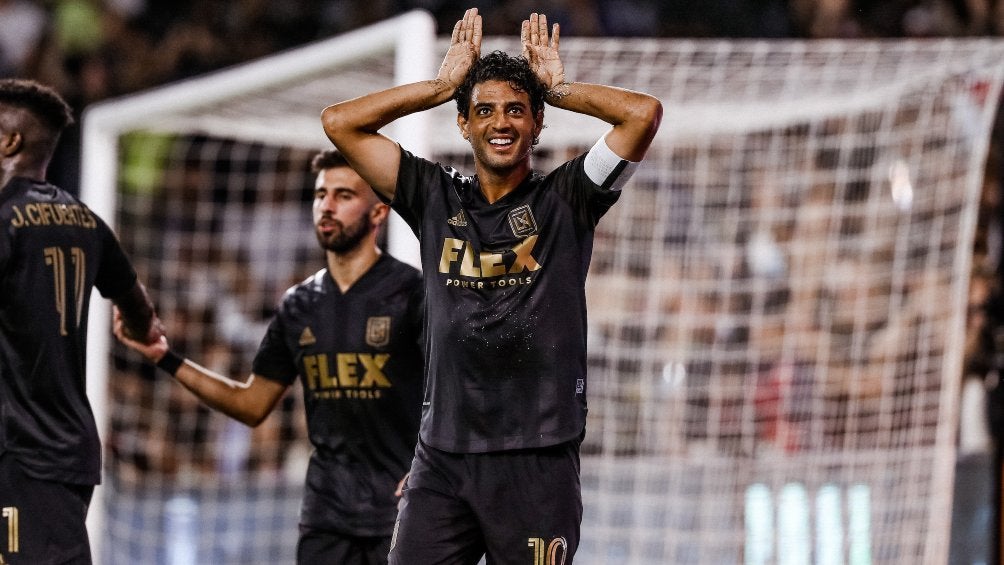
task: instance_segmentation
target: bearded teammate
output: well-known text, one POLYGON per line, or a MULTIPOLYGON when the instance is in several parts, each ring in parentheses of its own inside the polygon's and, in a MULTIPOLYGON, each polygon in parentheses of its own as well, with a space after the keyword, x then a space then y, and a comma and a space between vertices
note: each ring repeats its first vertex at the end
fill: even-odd
POLYGON ((301 515, 297 562, 304 565, 331 563, 364 565, 386 563, 397 507, 396 487, 407 472, 417 438, 422 393, 421 320, 421 279, 417 270, 381 252, 376 244, 377 232, 390 211, 336 150, 318 154, 311 165, 317 177, 312 216, 318 240, 325 253, 328 266, 286 292, 254 359, 251 377, 245 384, 230 380, 170 351, 166 338, 146 347, 122 336, 116 323, 116 336, 163 368, 210 406, 253 427, 263 421, 298 375, 303 385, 309 438, 315 448, 310 460, 301 515))
POLYGON ((42 565, 52 563, 90 564, 91 558, 85 518, 95 485, 100 482, 100 444, 93 415, 86 394, 85 367, 88 308, 92 288, 111 299, 123 313, 122 332, 147 343, 160 338, 160 327, 152 305, 133 268, 109 227, 80 200, 45 181, 46 170, 62 131, 73 121, 70 107, 53 89, 29 80, 0 79, 0 262, 0 463, 0 532, 0 563, 42 565))
POLYGON ((584 286, 594 229, 646 152, 661 121, 661 103, 649 95, 603 85, 567 82, 558 50, 559 26, 549 33, 545 15, 532 14, 522 25, 522 58, 497 52, 481 57, 482 20, 472 8, 454 28, 451 45, 436 79, 399 86, 332 105, 321 115, 325 132, 364 179, 402 215, 420 238, 427 300, 427 388, 419 442, 404 493, 389 562, 398 564, 475 563, 486 553, 490 564, 570 563, 578 545, 582 508, 579 475, 579 448, 584 432, 586 405, 586 319, 584 286), (473 178, 415 156, 377 132, 395 119, 440 105, 452 98, 458 105, 457 127, 473 148, 476 174, 473 178), (588 151, 543 177, 530 168, 531 150, 543 128, 544 103, 599 118, 613 127, 588 151))

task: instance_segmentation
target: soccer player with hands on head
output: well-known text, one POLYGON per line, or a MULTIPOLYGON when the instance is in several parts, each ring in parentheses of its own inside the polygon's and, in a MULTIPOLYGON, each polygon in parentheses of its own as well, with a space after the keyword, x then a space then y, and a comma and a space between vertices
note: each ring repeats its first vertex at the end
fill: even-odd
POLYGON ((312 217, 318 242, 325 252, 326 267, 286 292, 253 361, 251 377, 244 383, 229 379, 171 351, 166 336, 147 346, 128 338, 121 318, 116 314, 115 333, 119 339, 171 374, 183 385, 211 407, 253 427, 261 423, 298 376, 303 386, 309 439, 315 448, 309 461, 296 557, 299 564, 337 563, 348 565, 378 565, 386 562, 397 510, 399 484, 407 472, 417 439, 421 405, 423 364, 421 344, 422 287, 419 271, 381 252, 376 242, 378 231, 390 211, 336 150, 327 150, 316 155, 311 166, 316 176, 312 217))
POLYGON ((521 27, 522 54, 517 57, 498 51, 481 56, 482 19, 473 8, 454 27, 449 49, 435 79, 397 86, 328 106, 321 116, 326 134, 364 179, 402 216, 419 238, 426 293, 426 386, 419 440, 404 491, 389 562, 396 564, 475 563, 485 554, 491 564, 570 563, 578 546, 582 509, 578 454, 586 421, 586 321, 585 284, 595 227, 644 157, 663 116, 660 101, 649 95, 611 86, 568 81, 559 52, 559 26, 549 27, 545 15, 532 13, 521 27), (398 118, 451 101, 456 101, 458 132, 470 143, 476 167, 473 177, 414 155, 378 131, 398 118), (595 117, 611 126, 592 148, 544 175, 533 170, 530 157, 544 126, 544 104, 595 117))

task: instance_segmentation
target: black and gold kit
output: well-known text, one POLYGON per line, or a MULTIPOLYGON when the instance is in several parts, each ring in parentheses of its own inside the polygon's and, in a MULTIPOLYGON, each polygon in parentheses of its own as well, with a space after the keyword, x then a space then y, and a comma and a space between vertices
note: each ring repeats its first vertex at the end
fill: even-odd
POLYGON ((476 453, 551 446, 578 438, 583 434, 586 412, 586 323, 585 280, 590 261, 594 229, 600 217, 616 202, 620 192, 595 185, 583 170, 584 154, 566 163, 545 176, 532 172, 515 190, 489 205, 476 180, 403 151, 393 206, 419 236, 425 274, 428 344, 428 384, 421 429, 421 441, 437 449, 454 453, 476 453))
POLYGON ((570 561, 578 545, 582 515, 579 450, 586 420, 586 319, 585 286, 596 222, 619 197, 619 191, 592 183, 584 168, 587 153, 562 165, 546 176, 532 172, 511 192, 489 205, 476 179, 403 152, 393 206, 418 234, 425 271, 427 383, 419 442, 399 512, 399 523, 389 557, 390 564, 474 562, 487 553, 490 562, 510 564, 570 561))
POLYGON ((417 270, 385 254, 343 295, 325 268, 287 291, 253 362, 253 373, 289 385, 299 376, 303 387, 309 438, 315 448, 309 464, 300 524, 304 526, 355 536, 391 536, 398 504, 394 489, 408 471, 418 434, 423 382, 421 276, 417 270))
POLYGON ((93 414, 86 393, 85 373, 88 306, 93 287, 105 298, 116 299, 133 290, 138 278, 110 228, 74 196, 47 183, 16 177, 0 190, 0 424, 0 525, 8 534, 0 540, 0 562, 13 564, 90 563, 90 550, 85 520, 95 484, 100 482, 100 445, 93 414))
POLYGON ((0 355, 0 453, 13 456, 26 475, 38 479, 90 486, 100 482, 100 446, 93 415, 86 395, 85 370, 87 318, 91 289, 96 288, 104 298, 117 298, 134 287, 136 274, 110 228, 75 197, 53 185, 16 177, 0 193, 0 355))

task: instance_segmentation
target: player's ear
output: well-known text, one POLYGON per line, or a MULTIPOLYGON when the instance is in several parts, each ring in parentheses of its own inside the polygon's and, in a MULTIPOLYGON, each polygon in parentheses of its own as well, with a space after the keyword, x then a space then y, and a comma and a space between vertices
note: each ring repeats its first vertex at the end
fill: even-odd
POLYGON ((386 221, 390 211, 390 207, 386 204, 380 202, 373 205, 369 212, 371 221, 374 225, 379 226, 383 224, 386 221))
POLYGON ((23 148, 24 142, 22 134, 18 131, 11 131, 3 134, 0 138, 0 154, 4 157, 10 157, 18 153, 23 148))
POLYGON ((469 140, 470 133, 469 132, 469 123, 465 116, 459 113, 458 112, 457 119, 457 124, 461 134, 465 140, 469 140))

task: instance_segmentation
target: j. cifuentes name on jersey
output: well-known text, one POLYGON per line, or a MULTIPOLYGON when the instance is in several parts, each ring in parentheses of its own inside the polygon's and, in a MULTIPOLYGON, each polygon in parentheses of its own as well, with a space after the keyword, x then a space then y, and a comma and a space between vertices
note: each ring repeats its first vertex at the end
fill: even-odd
POLYGON ((316 398, 340 399, 345 398, 377 399, 382 396, 382 389, 387 389, 393 386, 382 369, 390 358, 388 353, 373 354, 365 353, 338 353, 330 356, 324 353, 303 356, 303 365, 307 386, 316 398))
POLYGON ((10 225, 16 228, 32 226, 74 226, 92 229, 96 227, 97 223, 95 217, 89 209, 81 205, 76 204, 31 203, 23 206, 12 205, 12 216, 10 225))
POLYGON ((533 278, 529 275, 514 276, 528 271, 533 272, 543 268, 531 254, 539 236, 533 235, 524 239, 510 250, 503 252, 475 251, 473 246, 469 241, 453 238, 444 238, 439 268, 439 272, 445 274, 456 274, 463 278, 448 277, 445 285, 463 288, 488 289, 500 288, 531 283, 533 278), (454 265, 459 265, 459 269, 455 269, 454 265))

